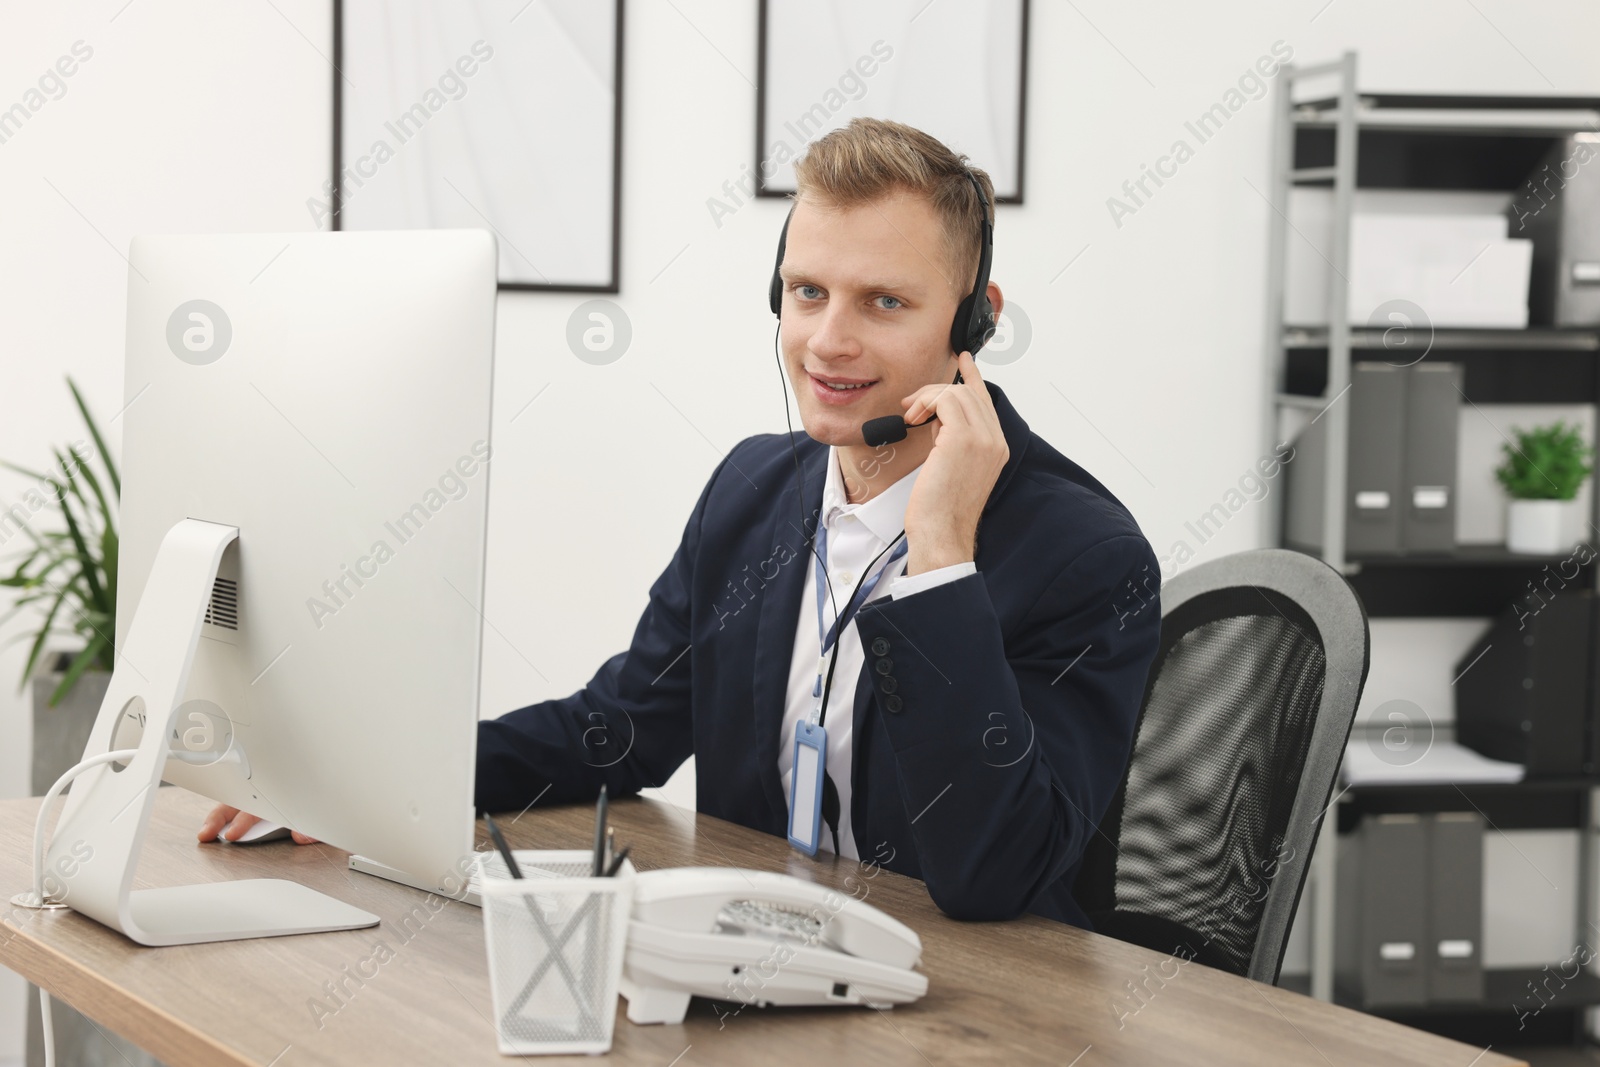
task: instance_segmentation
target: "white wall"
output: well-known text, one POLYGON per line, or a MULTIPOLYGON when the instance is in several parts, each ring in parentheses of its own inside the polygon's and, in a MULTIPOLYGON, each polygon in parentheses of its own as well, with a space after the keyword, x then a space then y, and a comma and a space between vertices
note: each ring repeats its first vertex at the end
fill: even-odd
MULTIPOLYGON (((1104 480, 1131 508, 1160 555, 1167 553, 1189 519, 1216 503, 1263 451, 1262 335, 1267 209, 1268 103, 1249 103, 1135 215, 1114 226, 1105 204, 1280 39, 1305 63, 1359 48, 1364 90, 1600 94, 1600 9, 1582 1, 1393 4, 1371 0, 1138 5, 1034 3, 1025 205, 999 211, 994 278, 1033 321, 1032 348, 1016 363, 990 371, 1038 432, 1104 480)), ((627 14, 621 305, 634 323, 634 346, 617 364, 590 367, 565 349, 565 321, 584 296, 512 294, 501 297, 488 615, 505 638, 487 634, 483 714, 579 688, 605 656, 622 648, 706 475, 738 439, 783 427, 765 288, 783 205, 758 201, 716 225, 705 204, 751 160, 756 78, 755 5, 707 0, 632 0, 627 14), (597 416, 619 429, 596 439, 585 428, 597 416), (509 417, 548 386, 513 426, 509 417)), ((10 5, 0 43, 0 106, 8 106, 80 38, 95 55, 0 153, 0 457, 42 465, 45 444, 74 437, 78 425, 60 378, 72 372, 104 418, 119 408, 126 244, 135 232, 311 229, 305 205, 330 167, 330 16, 327 0, 275 0, 271 5, 109 0, 81 5, 10 5)), ((0 656, 0 798, 26 790, 28 706, 13 688, 22 650, 0 656)), ((1252 511, 1200 548, 1200 560, 1257 545, 1259 512, 1252 511)), ((0 1060, 17 1044, 21 984, 0 981, 0 1060)), ((16 500, 25 483, 0 474, 0 507, 16 500)))

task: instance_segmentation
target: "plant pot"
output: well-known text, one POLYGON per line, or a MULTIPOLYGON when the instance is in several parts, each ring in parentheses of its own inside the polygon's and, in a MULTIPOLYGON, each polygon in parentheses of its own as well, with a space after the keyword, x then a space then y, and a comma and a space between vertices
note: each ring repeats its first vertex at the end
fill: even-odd
MULTIPOLYGON (((49 698, 59 684, 73 653, 46 652, 32 681, 33 695, 32 795, 41 796, 68 769, 80 762, 110 682, 110 672, 87 670, 55 707, 49 707, 49 698)), ((58 1062, 89 1067, 160 1067, 159 1061, 120 1036, 98 1028, 62 1001, 54 999, 52 1008, 58 1062)), ((37 988, 29 985, 27 1064, 31 1067, 44 1065, 37 988)))
POLYGON ((1568 547, 1564 537, 1567 517, 1573 505, 1573 501, 1540 499, 1513 499, 1508 504, 1507 545, 1510 552, 1532 554, 1558 554, 1568 547))
POLYGON ((32 796, 40 796, 65 772, 80 761, 110 682, 110 672, 86 670, 57 706, 49 707, 48 699, 60 683, 72 654, 64 652, 47 652, 40 660, 47 668, 36 672, 33 681, 32 796))

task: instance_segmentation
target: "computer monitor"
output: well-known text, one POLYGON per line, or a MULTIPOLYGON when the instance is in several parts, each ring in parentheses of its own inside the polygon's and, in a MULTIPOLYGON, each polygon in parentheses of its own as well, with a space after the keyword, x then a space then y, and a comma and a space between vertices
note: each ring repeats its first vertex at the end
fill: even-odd
POLYGON ((261 879, 131 891, 132 875, 157 784, 163 779, 441 885, 471 852, 490 441, 497 249, 489 232, 466 230, 136 237, 130 250, 122 486, 115 671, 84 757, 137 747, 133 760, 88 769, 72 786, 46 862, 76 856, 66 903, 144 944, 165 945, 370 926, 378 918, 290 881, 261 879))

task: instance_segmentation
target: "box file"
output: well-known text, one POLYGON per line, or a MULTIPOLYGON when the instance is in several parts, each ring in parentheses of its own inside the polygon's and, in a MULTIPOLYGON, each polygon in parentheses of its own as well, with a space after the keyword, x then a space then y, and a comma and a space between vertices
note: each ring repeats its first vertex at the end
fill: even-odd
POLYGON ((1422 1007, 1428 1002, 1426 927, 1428 894, 1427 825, 1420 814, 1385 814, 1363 818, 1356 832, 1339 838, 1337 898, 1341 936, 1335 950, 1335 975, 1342 992, 1363 1008, 1422 1007))
POLYGON ((1600 167, 1594 158, 1600 155, 1600 136, 1591 132, 1573 134, 1558 140, 1514 194, 1507 208, 1508 233, 1533 239, 1533 257, 1529 298, 1533 324, 1567 326, 1600 324, 1600 167))
MULTIPOLYGON (((1463 376, 1461 364, 1432 362, 1403 366, 1377 362, 1352 363, 1350 389, 1337 403, 1348 403, 1349 435, 1346 483, 1345 554, 1352 558, 1409 553, 1447 553, 1455 548, 1458 445, 1457 426, 1463 376)), ((1285 507, 1285 544, 1312 553, 1321 551, 1326 421, 1319 416, 1296 438, 1294 459, 1290 462, 1285 507)))
POLYGON ((1482 929, 1483 819, 1477 812, 1368 815, 1353 832, 1338 838, 1338 939, 1334 972, 1341 997, 1364 1009, 1423 1008, 1439 1005, 1481 1002, 1485 994, 1481 955, 1482 929))
POLYGON ((1404 552, 1451 552, 1455 547, 1458 446, 1457 422, 1464 378, 1461 364, 1424 361, 1407 368, 1405 390, 1402 468, 1401 547, 1404 552))
POLYGON ((1482 637, 1456 662, 1455 673, 1463 679, 1456 687, 1456 740, 1487 757, 1524 764, 1527 778, 1589 776, 1598 769, 1595 709, 1600 683, 1595 674, 1600 661, 1594 654, 1596 615, 1600 602, 1593 591, 1571 588, 1528 593, 1501 613, 1482 637))
POLYGON ((1443 812, 1433 815, 1429 829, 1429 896, 1431 903, 1427 944, 1428 962, 1428 999, 1430 1004, 1481 1002, 1485 994, 1481 953, 1483 918, 1483 818, 1478 812, 1443 812))

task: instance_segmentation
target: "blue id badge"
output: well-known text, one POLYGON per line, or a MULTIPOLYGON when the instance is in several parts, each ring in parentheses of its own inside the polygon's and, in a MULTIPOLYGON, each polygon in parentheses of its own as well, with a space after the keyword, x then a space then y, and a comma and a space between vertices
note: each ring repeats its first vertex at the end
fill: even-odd
POLYGON ((803 721, 796 725, 790 804, 789 843, 810 856, 816 855, 820 836, 820 817, 826 756, 826 732, 823 726, 803 721))

